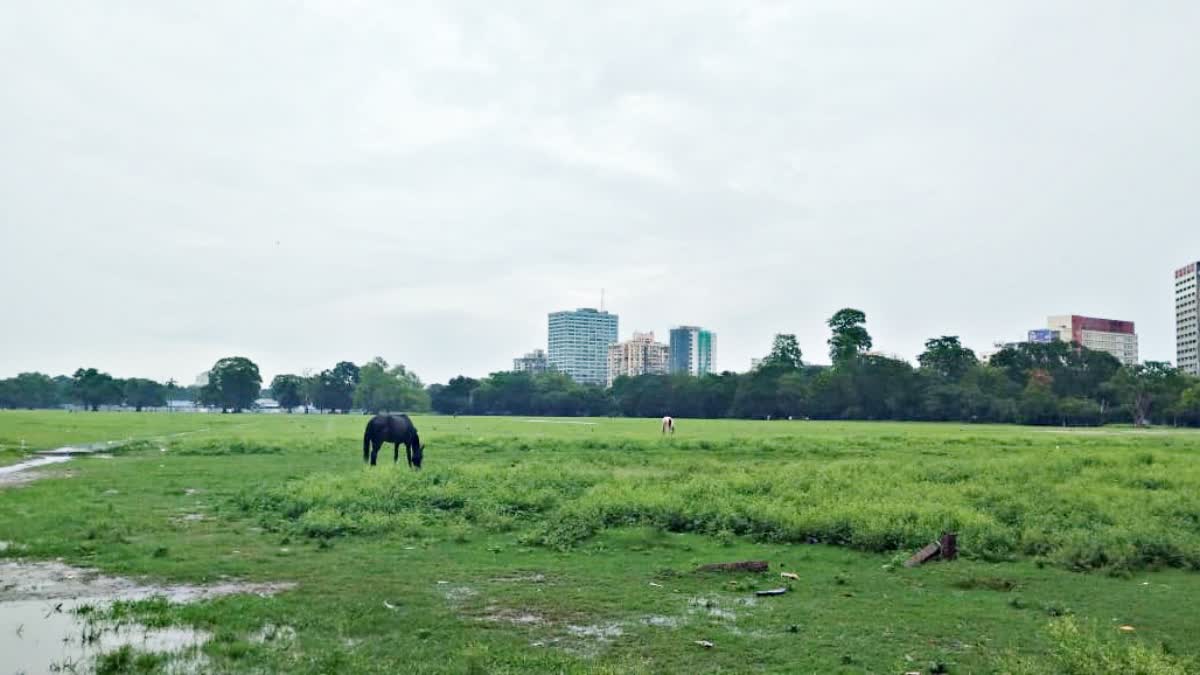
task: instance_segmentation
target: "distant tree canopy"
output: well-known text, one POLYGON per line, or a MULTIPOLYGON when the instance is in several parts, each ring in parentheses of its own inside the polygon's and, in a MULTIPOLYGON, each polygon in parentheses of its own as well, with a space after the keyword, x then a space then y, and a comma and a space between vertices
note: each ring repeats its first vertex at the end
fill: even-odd
POLYGON ((261 390, 262 379, 256 364, 245 357, 226 357, 218 361, 209 372, 209 382, 201 388, 200 403, 238 412, 252 407, 261 390))
POLYGON ((276 375, 272 380, 270 387, 273 396, 280 406, 290 413, 295 408, 304 404, 305 400, 304 392, 305 384, 304 379, 298 375, 286 374, 276 375))
POLYGON ((761 368, 781 368, 789 370, 797 370, 803 366, 801 349, 794 334, 777 334, 774 339, 771 351, 763 360, 760 365, 761 368))
POLYGON ((94 368, 80 368, 74 374, 72 380, 72 398, 95 412, 100 405, 112 405, 119 404, 123 397, 123 391, 120 383, 107 373, 100 372, 94 368))
POLYGON ((409 372, 401 363, 390 367, 382 357, 377 357, 358 370, 358 381, 353 394, 353 406, 372 413, 387 412, 420 411, 429 409, 429 396, 416 374, 409 372))
POLYGON ((479 380, 462 376, 452 378, 446 385, 436 384, 429 386, 429 393, 433 410, 443 414, 464 414, 472 412, 472 394, 479 385, 479 380))
POLYGON ((847 365, 872 348, 872 340, 864 325, 866 321, 865 313, 856 309, 847 308, 837 312, 828 320, 827 324, 832 331, 832 335, 828 342, 830 349, 830 357, 835 367, 847 365))
POLYGON ((123 381, 124 403, 129 406, 134 407, 136 411, 141 412, 144 407, 161 407, 166 405, 166 387, 162 384, 152 380, 143 378, 132 378, 123 381))

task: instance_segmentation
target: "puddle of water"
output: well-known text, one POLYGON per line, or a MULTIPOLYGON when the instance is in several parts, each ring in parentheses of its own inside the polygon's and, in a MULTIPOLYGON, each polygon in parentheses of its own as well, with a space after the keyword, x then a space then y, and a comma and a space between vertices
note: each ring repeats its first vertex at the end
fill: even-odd
POLYGON ((77 456, 91 456, 111 459, 112 455, 102 452, 122 443, 118 441, 107 442, 76 446, 66 446, 50 450, 41 451, 29 459, 12 465, 0 467, 0 487, 20 485, 44 477, 43 473, 27 471, 40 467, 67 462, 77 456))
POLYGON ((141 600, 161 595, 172 603, 188 603, 209 600, 233 594, 256 594, 262 596, 270 595, 296 587, 291 583, 239 583, 230 581, 209 585, 158 585, 140 582, 127 578, 105 576, 91 569, 73 567, 59 562, 2 562, 0 566, 0 616, 7 602, 23 600, 61 600, 83 598, 100 598, 106 600, 141 600))
POLYGON ((606 641, 623 635, 624 631, 620 624, 613 623, 602 625, 589 625, 585 626, 569 625, 566 627, 568 632, 577 637, 582 637, 589 638, 601 641, 606 641))
POLYGON ((127 623, 117 624, 89 621, 74 612, 79 606, 104 604, 102 600, 81 600, 62 601, 26 600, 0 603, 0 648, 6 673, 36 673, 53 672, 57 667, 64 672, 89 672, 96 656, 128 645, 138 651, 178 653, 201 645, 212 636, 207 633, 188 628, 174 627, 151 629, 138 624, 127 623))
POLYGON ((5 476, 10 476, 26 470, 43 466, 61 463, 71 460, 69 456, 39 456, 28 460, 7 466, 0 467, 0 481, 3 481, 5 476))
MULTIPOLYGON (((115 600, 138 600, 161 596, 174 603, 197 602, 234 594, 252 593, 264 596, 292 588, 296 584, 239 583, 228 581, 212 585, 156 585, 132 579, 101 575, 96 570, 74 567, 58 562, 13 562, 0 563, 0 656, 5 672, 43 673, 55 670, 87 672, 97 655, 128 645, 139 651, 180 653, 201 645, 211 637, 208 633, 184 627, 150 628, 134 623, 117 623, 93 620, 74 611, 84 605, 101 610, 115 600)), ((272 637, 294 636, 294 629, 286 627, 270 631, 272 637)))

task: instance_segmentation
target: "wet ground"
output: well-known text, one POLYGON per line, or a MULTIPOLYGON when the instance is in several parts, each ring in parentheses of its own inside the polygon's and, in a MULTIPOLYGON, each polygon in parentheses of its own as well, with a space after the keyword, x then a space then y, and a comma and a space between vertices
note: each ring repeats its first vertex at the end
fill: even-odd
POLYGON ((113 449, 121 445, 121 441, 106 442, 74 446, 66 446, 36 453, 28 459, 11 465, 0 467, 0 488, 21 485, 39 479, 47 474, 32 469, 68 462, 77 456, 89 456, 112 457, 104 452, 113 449))
POLYGON ((160 585, 141 580, 104 575, 95 570, 74 567, 60 562, 11 561, 0 563, 0 675, 19 673, 89 672, 97 656, 128 645, 139 651, 176 653, 181 655, 180 666, 196 665, 200 657, 195 650, 211 637, 207 633, 183 627, 151 628, 128 622, 119 624, 94 618, 97 613, 116 600, 138 600, 161 596, 174 603, 198 602, 234 594, 250 593, 268 595, 292 588, 293 584, 240 583, 232 581, 209 585, 160 585))

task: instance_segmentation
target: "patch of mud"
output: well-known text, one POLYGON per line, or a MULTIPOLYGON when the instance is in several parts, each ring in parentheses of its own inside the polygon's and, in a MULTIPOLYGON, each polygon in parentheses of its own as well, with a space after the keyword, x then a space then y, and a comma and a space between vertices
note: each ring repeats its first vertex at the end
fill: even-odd
POLYGON ((693 597, 688 600, 688 613, 693 615, 698 614, 702 614, 718 619, 730 621, 736 621, 737 617, 736 612, 721 606, 721 601, 715 598, 697 597, 693 597))
MULTIPOLYGON (((127 645, 139 651, 179 654, 167 672, 203 672, 203 658, 196 649, 211 637, 209 633, 185 627, 152 628, 129 622, 116 623, 94 618, 99 610, 118 600, 133 601, 162 596, 172 603, 187 603, 208 600, 228 595, 251 593, 265 596, 293 588, 295 583, 239 583, 230 581, 212 585, 160 585, 127 578, 102 575, 97 570, 73 567, 59 562, 0 562, 0 652, 6 672, 88 672, 96 656, 127 645)), ((278 628, 276 635, 287 635, 278 628)))
POLYGON ((264 625, 261 629, 250 637, 251 642, 259 644, 269 644, 283 647, 288 646, 295 641, 297 637, 297 633, 294 627, 286 625, 279 626, 269 623, 264 625))
POLYGON ((456 586, 452 587, 448 587, 443 590, 443 594, 447 601, 453 604, 460 604, 477 595, 477 591, 467 586, 456 586))
POLYGON ((676 617, 657 615, 651 615, 640 619, 644 625, 667 628, 677 628, 681 623, 680 619, 676 617))
POLYGON ((539 573, 532 573, 528 574, 521 574, 491 578, 491 582, 508 583, 533 583, 538 584, 546 582, 546 575, 539 573))
POLYGON ((484 621, 503 623, 526 626, 541 625, 546 623, 546 619, 538 614, 526 611, 515 610, 502 608, 489 607, 486 614, 479 618, 484 621))
POLYGON ((161 595, 174 604, 204 601, 235 594, 252 594, 266 596, 294 588, 295 583, 250 583, 228 582, 204 586, 188 585, 161 585, 142 582, 127 578, 106 576, 93 569, 79 568, 57 562, 2 562, 0 568, 0 617, 5 603, 24 600, 92 599, 101 601, 124 600, 140 600, 161 595))
POLYGON ((608 624, 602 624, 581 626, 575 625, 569 625, 565 628, 570 634, 576 637, 587 638, 603 642, 609 641, 623 635, 624 631, 621 625, 617 623, 610 623, 608 624))

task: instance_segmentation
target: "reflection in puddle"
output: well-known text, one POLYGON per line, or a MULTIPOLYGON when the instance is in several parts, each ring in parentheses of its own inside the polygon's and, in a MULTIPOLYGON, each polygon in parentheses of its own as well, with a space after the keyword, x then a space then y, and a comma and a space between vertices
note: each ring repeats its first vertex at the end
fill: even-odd
MULTIPOLYGON (((15 673, 90 672, 98 655, 128 646, 139 652, 183 653, 201 645, 211 637, 208 633, 184 627, 150 628, 134 623, 92 619, 94 612, 103 610, 113 601, 164 597, 171 603, 186 603, 209 600, 228 595, 250 593, 266 596, 295 586, 291 584, 244 583, 228 582, 212 585, 156 585, 127 578, 101 575, 95 570, 74 567, 58 562, 0 562, 0 675, 15 673)), ((183 657, 184 669, 201 662, 183 657)))
POLYGON ((89 672, 97 655, 113 651, 127 645, 138 651, 178 653, 201 645, 211 637, 208 633, 182 627, 150 628, 135 624, 91 620, 75 611, 82 606, 95 608, 104 602, 95 600, 24 600, 0 603, 0 652, 3 656, 4 675, 12 673, 89 672))

